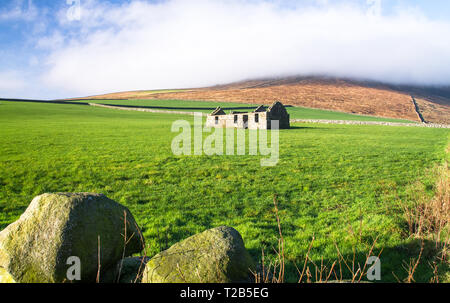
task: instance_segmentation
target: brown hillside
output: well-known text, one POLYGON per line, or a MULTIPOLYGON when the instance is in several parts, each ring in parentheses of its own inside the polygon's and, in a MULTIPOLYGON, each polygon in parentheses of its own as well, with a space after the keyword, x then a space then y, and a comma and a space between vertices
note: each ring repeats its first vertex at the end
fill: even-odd
POLYGON ((157 92, 147 91, 116 93, 93 97, 97 98, 134 99, 170 99, 239 102, 259 104, 269 104, 276 100, 280 100, 285 104, 315 108, 341 111, 351 113, 412 120, 418 121, 418 117, 411 99, 411 93, 415 96, 424 117, 429 122, 450 124, 450 89, 446 88, 440 90, 401 86, 393 86, 371 82, 366 82, 327 78, 297 77, 290 78, 259 80, 245 81, 212 87, 186 90, 176 92, 172 91, 168 92, 161 91, 157 92))

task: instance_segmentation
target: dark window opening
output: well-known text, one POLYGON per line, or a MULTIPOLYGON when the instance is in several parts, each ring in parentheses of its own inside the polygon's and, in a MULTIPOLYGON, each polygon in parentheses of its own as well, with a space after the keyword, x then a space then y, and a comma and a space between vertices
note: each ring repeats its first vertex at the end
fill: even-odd
POLYGON ((237 124, 238 120, 238 116, 236 115, 234 115, 234 123, 237 124))
POLYGON ((219 121, 219 117, 217 115, 215 118, 215 124, 217 125, 219 121))
POLYGON ((247 128, 248 126, 248 115, 244 115, 243 118, 244 128, 247 128))
POLYGON ((255 114, 255 123, 259 123, 259 114, 255 114))

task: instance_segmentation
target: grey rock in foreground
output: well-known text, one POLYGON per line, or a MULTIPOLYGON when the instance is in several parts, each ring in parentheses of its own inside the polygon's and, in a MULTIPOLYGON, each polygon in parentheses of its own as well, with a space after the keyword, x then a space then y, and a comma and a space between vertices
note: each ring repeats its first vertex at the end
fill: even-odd
POLYGON ((251 274, 251 270, 254 270, 254 263, 245 247, 241 236, 238 231, 230 227, 222 226, 217 228, 211 229, 190 237, 173 245, 173 246, 150 259, 146 265, 142 281, 144 283, 218 283, 245 282, 249 281, 251 274))
POLYGON ((67 282, 67 271, 73 264, 67 264, 68 257, 77 256, 81 262, 81 282, 96 282, 99 261, 98 246, 100 245, 101 278, 103 270, 116 265, 123 255, 127 256, 141 251, 143 247, 139 229, 132 215, 127 208, 101 194, 81 193, 57 193, 55 194, 44 194, 34 198, 24 214, 16 221, 0 232, 0 267, 9 272, 15 281, 25 283, 41 282, 50 283, 67 282), (125 222, 126 220, 128 243, 124 251, 124 238, 125 222))
POLYGON ((121 260, 117 263, 115 267, 111 268, 104 276, 106 282, 111 283, 140 283, 142 279, 143 273, 147 262, 150 258, 142 257, 129 257, 121 260))

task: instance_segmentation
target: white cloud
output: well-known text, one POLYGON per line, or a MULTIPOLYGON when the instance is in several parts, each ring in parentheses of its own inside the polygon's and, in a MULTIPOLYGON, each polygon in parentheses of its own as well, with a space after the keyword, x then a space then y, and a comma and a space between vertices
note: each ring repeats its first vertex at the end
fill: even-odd
POLYGON ((382 15, 381 14, 381 0, 366 0, 366 2, 368 6, 368 11, 369 15, 378 16, 382 15))
POLYGON ((60 49, 64 46, 65 38, 63 34, 59 31, 56 30, 51 34, 43 37, 37 40, 36 45, 38 48, 43 49, 60 49))
POLYGON ((56 34, 41 41, 41 48, 47 42, 51 47, 42 81, 48 87, 65 91, 69 95, 87 95, 105 92, 142 89, 206 86, 249 78, 283 75, 304 74, 322 74, 370 79, 398 83, 437 84, 450 84, 450 23, 430 20, 409 10, 400 11, 394 15, 382 16, 377 6, 378 1, 370 1, 371 5, 364 8, 354 5, 334 5, 287 8, 277 2, 238 1, 176 0, 156 4, 140 1, 114 6, 92 0, 83 2, 81 20, 74 22, 66 21, 64 10, 59 13, 61 26, 72 33, 63 39, 56 34))
POLYGON ((3 8, 5 9, 0 10, 0 21, 19 20, 30 21, 35 20, 38 15, 38 10, 34 4, 32 0, 14 0, 9 7, 3 8))
MULTIPOLYGON (((12 70, 0 71, 0 98, 10 98, 33 99, 57 98, 63 96, 67 96, 67 89, 62 89, 60 90, 43 85, 39 80, 39 75, 35 72, 31 72, 21 69, 23 70, 12 70)), ((30 57, 30 66, 34 66, 39 65, 39 60, 35 57, 30 57)))
POLYGON ((0 91, 5 91, 9 92, 14 91, 25 88, 27 84, 23 80, 20 74, 14 71, 3 71, 5 72, 0 72, 0 91))

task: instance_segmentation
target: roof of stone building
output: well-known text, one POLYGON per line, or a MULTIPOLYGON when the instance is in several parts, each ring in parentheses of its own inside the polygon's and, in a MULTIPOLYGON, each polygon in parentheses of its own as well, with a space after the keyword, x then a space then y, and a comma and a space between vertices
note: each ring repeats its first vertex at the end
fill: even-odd
POLYGON ((267 112, 279 113, 286 114, 287 114, 287 112, 283 104, 279 101, 275 101, 268 109, 267 112))
POLYGON ((263 105, 261 105, 257 107, 254 111, 255 112, 265 112, 266 110, 265 106, 263 105))
POLYGON ((217 107, 210 115, 226 115, 226 114, 221 107, 217 107))
MULTIPOLYGON (((287 113, 287 112, 283 104, 279 101, 275 101, 271 106, 267 108, 263 105, 259 105, 254 111, 250 112, 245 112, 231 111, 230 114, 240 114, 253 113, 264 112, 283 113, 287 113)), ((209 115, 213 116, 220 115, 226 115, 225 111, 220 107, 218 107, 209 115)))

